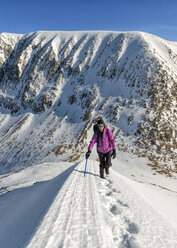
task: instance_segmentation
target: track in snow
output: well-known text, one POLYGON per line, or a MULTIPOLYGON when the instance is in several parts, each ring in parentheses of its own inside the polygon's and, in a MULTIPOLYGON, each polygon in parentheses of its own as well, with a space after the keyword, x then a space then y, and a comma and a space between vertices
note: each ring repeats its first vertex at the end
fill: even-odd
MULTIPOLYGON (((135 243, 135 237, 138 231, 138 227, 133 223, 122 217, 116 204, 114 204, 114 194, 119 192, 113 187, 111 180, 107 179, 105 180, 101 180, 98 174, 98 163, 94 163, 94 161, 89 161, 88 166, 89 171, 84 178, 83 172, 84 166, 84 162, 80 163, 71 174, 65 183, 57 196, 34 237, 28 246, 28 248, 41 247, 56 248, 60 247, 65 248, 71 247, 84 248, 97 248, 130 247, 138 247, 135 243)), ((123 208, 127 208, 127 205, 120 201, 123 208)))
POLYGON ((35 235, 29 244, 27 248, 68 248, 72 247, 83 248, 112 248, 117 247, 121 248, 158 247, 177 247, 176 234, 160 216, 137 195, 125 181, 118 176, 111 170, 111 176, 105 180, 100 179, 98 173, 98 163, 89 160, 88 167, 89 171, 84 178, 84 162, 80 163, 72 172, 59 192, 39 228, 35 235))
POLYGON ((51 180, 38 183, 30 187, 16 190, 4 195, 0 200, 0 220, 5 224, 0 227, 0 246, 7 248, 11 247, 18 248, 26 247, 31 248, 113 248, 117 247, 122 248, 170 248, 177 248, 177 232, 146 202, 142 198, 139 194, 132 189, 130 180, 118 174, 112 170, 110 176, 105 180, 100 179, 98 174, 99 168, 99 163, 89 160, 87 169, 88 171, 84 178, 84 174, 85 162, 74 165, 51 180))
POLYGON ((111 230, 105 226, 105 222, 97 183, 100 179, 97 172, 98 168, 95 166, 93 161, 89 162, 89 172, 84 178, 83 170, 84 168, 84 163, 80 163, 72 173, 63 186, 52 205, 38 231, 28 247, 28 248, 41 247, 58 247, 84 247, 106 247, 104 248, 114 247, 111 230))

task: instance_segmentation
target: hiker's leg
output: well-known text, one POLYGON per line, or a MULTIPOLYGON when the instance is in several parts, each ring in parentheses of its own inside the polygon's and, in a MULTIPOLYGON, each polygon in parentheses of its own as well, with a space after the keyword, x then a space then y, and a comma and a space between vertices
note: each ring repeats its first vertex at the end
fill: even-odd
POLYGON ((104 174, 104 168, 100 167, 100 178, 105 179, 104 174))
POLYGON ((105 165, 106 174, 109 174, 109 167, 113 166, 112 165, 111 160, 111 151, 109 151, 109 152, 105 154, 105 160, 106 158, 105 165))
POLYGON ((106 175, 109 175, 109 168, 105 168, 106 175))
POLYGON ((100 167, 100 178, 104 178, 104 174, 105 162, 105 158, 104 154, 100 153, 99 153, 100 167))

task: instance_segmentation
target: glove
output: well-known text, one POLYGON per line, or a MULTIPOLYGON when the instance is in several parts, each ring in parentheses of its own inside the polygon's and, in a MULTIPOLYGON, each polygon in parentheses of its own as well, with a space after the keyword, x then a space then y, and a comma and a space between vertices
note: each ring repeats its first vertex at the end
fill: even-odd
POLYGON ((85 156, 86 158, 87 159, 88 159, 91 153, 91 151, 88 151, 85 156))
POLYGON ((111 157, 112 155, 113 160, 116 156, 116 149, 113 149, 112 152, 111 157))

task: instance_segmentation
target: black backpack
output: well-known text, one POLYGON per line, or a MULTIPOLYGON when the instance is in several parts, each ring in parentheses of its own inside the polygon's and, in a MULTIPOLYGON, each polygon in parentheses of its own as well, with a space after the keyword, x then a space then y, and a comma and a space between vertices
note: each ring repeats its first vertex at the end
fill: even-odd
POLYGON ((98 136, 98 130, 99 132, 98 127, 96 123, 93 127, 94 134, 97 134, 98 136))

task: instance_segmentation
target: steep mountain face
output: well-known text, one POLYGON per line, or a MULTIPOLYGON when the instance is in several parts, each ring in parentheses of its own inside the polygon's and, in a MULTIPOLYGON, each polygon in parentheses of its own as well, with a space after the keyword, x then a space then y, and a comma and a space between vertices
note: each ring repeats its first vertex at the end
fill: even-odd
POLYGON ((149 34, 137 32, 122 33, 118 32, 103 32, 38 32, 25 35, 0 34, 0 131, 1 135, 0 152, 0 167, 1 173, 38 163, 48 161, 68 160, 73 161, 77 160, 86 152, 89 140, 91 138, 93 121, 99 116, 103 116, 108 126, 114 133, 119 151, 129 152, 149 158, 149 165, 158 172, 170 175, 177 171, 177 141, 176 137, 177 131, 176 121, 177 117, 177 43, 167 41, 149 34))

